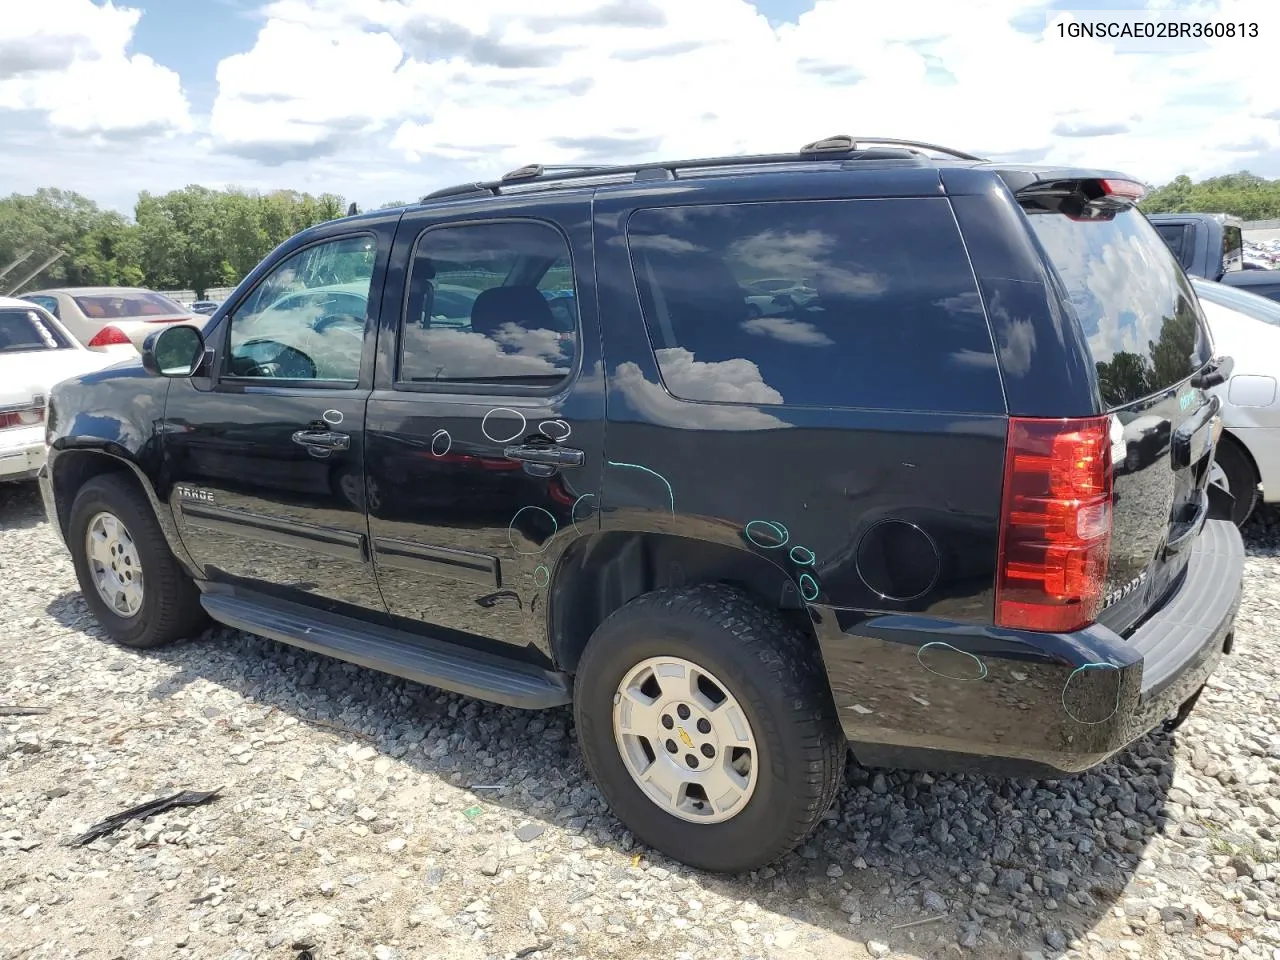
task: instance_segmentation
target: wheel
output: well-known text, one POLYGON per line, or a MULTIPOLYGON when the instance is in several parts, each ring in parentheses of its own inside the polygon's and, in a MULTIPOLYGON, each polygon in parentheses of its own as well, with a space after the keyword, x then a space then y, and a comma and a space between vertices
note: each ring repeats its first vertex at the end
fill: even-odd
POLYGON ((136 487, 121 477, 109 475, 92 478, 80 489, 71 507, 67 536, 75 570, 85 601, 101 626, 112 639, 131 648, 153 648, 194 633, 205 620, 197 589, 172 555, 148 500, 136 487))
POLYGON ((586 765, 616 816, 643 842, 691 866, 724 873, 756 869, 786 854, 806 838, 827 811, 840 784, 847 750, 818 653, 808 637, 743 592, 717 584, 659 590, 635 599, 608 617, 590 639, 579 666, 575 687, 575 721, 586 765))
POLYGON ((1240 444, 1225 433, 1219 440, 1211 469, 1210 482, 1216 482, 1235 498, 1231 518, 1237 526, 1243 526, 1253 511, 1257 503, 1259 478, 1255 468, 1240 444))

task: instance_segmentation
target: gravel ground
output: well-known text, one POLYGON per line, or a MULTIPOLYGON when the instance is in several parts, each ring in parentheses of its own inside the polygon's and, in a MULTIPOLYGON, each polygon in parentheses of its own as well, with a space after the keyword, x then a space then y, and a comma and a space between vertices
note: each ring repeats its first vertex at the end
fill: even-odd
POLYGON ((221 628, 168 650, 138 654, 103 640, 78 595, 70 562, 43 520, 35 490, 0 486, 0 704, 46 704, 45 716, 0 716, 0 958, 293 958, 312 944, 324 958, 846 958, 1233 957, 1280 960, 1280 729, 1275 708, 1280 695, 1280 513, 1266 510, 1247 530, 1249 559, 1236 647, 1181 732, 1151 736, 1094 773, 1059 782, 903 774, 851 766, 847 784, 814 839, 776 867, 737 879, 704 875, 642 848, 610 817, 583 770, 567 709, 530 714, 468 700, 221 628), (66 843, 91 823, 120 809, 181 790, 223 790, 213 803, 171 811, 80 848, 66 843))

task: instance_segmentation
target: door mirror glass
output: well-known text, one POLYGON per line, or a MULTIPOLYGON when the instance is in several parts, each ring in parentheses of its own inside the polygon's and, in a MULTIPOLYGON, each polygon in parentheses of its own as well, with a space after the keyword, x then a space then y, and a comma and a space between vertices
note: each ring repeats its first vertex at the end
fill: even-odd
POLYGON ((142 362, 145 369, 153 375, 178 378, 191 376, 198 367, 204 352, 204 342, 202 334, 196 327, 182 324, 169 326, 147 338, 142 354, 142 362))

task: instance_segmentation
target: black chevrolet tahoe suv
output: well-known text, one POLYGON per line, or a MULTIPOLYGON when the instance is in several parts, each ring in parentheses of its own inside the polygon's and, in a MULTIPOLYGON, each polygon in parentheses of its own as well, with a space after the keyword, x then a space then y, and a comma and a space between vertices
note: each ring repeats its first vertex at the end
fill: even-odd
POLYGON ((1220 421, 1209 393, 1231 361, 1213 356, 1196 298, 1171 253, 1134 205, 1142 189, 1118 173, 988 162, 926 144, 838 137, 787 154, 608 167, 524 167, 499 180, 442 190, 411 206, 352 216, 305 230, 272 253, 202 327, 172 326, 150 337, 140 361, 80 377, 52 390, 42 491, 48 515, 69 547, 86 602, 110 637, 148 648, 197 633, 203 618, 465 695, 530 709, 571 703, 586 765, 615 813, 643 842, 697 867, 736 872, 775 860, 803 840, 832 804, 849 750, 864 764, 1053 776, 1095 766, 1156 726, 1182 721, 1232 639, 1244 554, 1223 490, 1206 482, 1220 421), (1161 420, 1159 449, 1126 459, 1125 423, 1161 420))

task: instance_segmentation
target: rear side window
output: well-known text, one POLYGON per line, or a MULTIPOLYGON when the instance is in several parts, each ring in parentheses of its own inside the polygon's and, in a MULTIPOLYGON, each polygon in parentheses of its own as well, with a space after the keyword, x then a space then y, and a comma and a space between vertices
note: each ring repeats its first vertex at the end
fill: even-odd
POLYGON ((752 203, 644 209, 629 218, 628 242, 646 324, 667 390, 685 400, 771 405, 834 406, 891 409, 942 409, 959 412, 1004 412, 1004 403, 992 342, 974 278, 947 200, 929 198, 752 203))
POLYGON ((88 318, 107 320, 159 316, 179 315, 189 313, 176 302, 158 293, 146 292, 122 292, 109 294, 80 295, 72 297, 82 313, 88 318))
POLYGON ((1191 232, 1185 224, 1156 224, 1156 228, 1159 234, 1184 268, 1189 269, 1192 265, 1194 251, 1188 241, 1191 232))
POLYGON ((1208 359, 1209 342, 1192 286, 1158 233, 1139 211, 1130 209, 1092 220, 1072 219, 1061 213, 1027 211, 1030 224, 1062 281, 1084 331, 1097 370, 1103 400, 1113 408, 1169 388, 1187 378, 1208 359))
POLYGON ((9 309, 0 311, 0 354, 8 354, 61 349, 70 349, 70 345, 57 329, 42 321, 34 310, 9 309))
POLYGON ((450 225, 426 229, 417 240, 411 265, 405 317, 401 333, 399 382, 497 384, 554 388, 572 373, 578 347, 578 319, 568 244, 558 230, 548 224, 530 220, 450 225))

